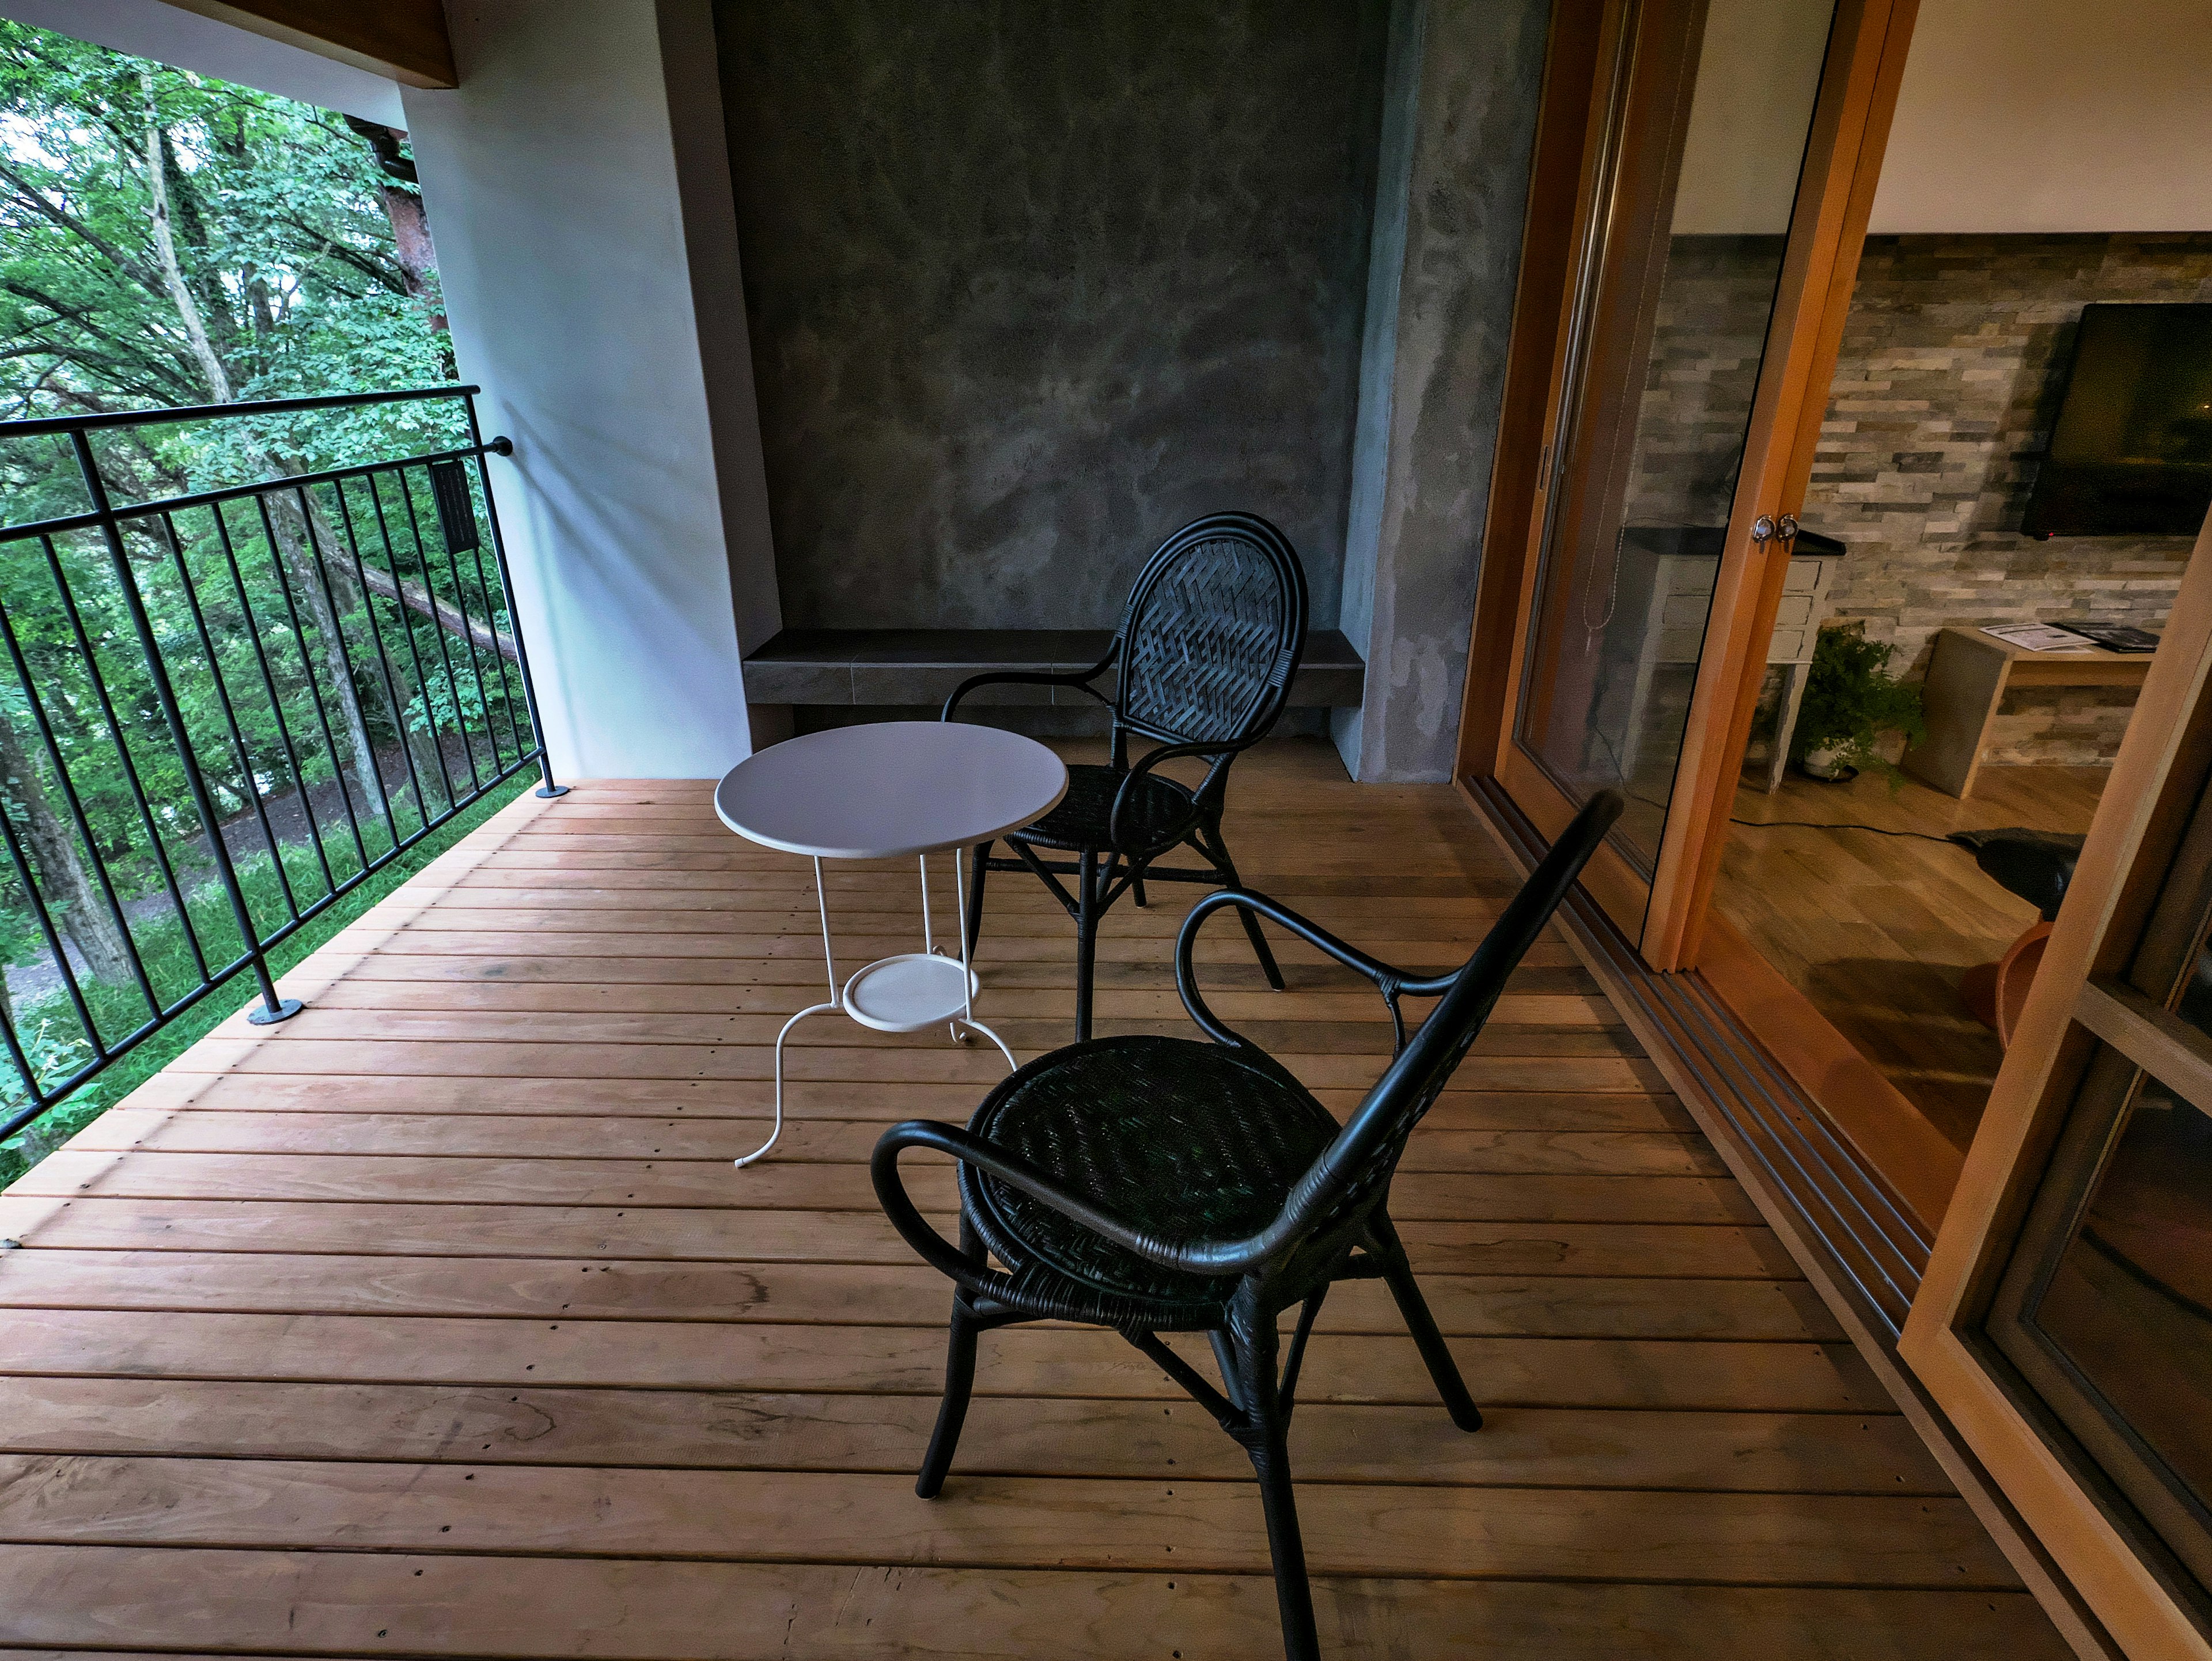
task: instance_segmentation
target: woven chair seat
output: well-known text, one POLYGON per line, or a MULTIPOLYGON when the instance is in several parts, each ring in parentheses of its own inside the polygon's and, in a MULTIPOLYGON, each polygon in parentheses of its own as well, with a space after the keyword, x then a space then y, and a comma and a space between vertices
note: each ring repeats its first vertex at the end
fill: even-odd
MULTIPOLYGON (((1006 840, 1072 852, 1112 848, 1109 830, 1113 806, 1125 774, 1105 765, 1075 764, 1068 766, 1069 788, 1060 803, 1040 821, 1009 834, 1006 840)), ((1193 794, 1182 785, 1154 773, 1141 776, 1122 829, 1128 837, 1124 851, 1152 852, 1176 841, 1192 818, 1193 794)))
MULTIPOLYGON (((973 1116, 969 1129, 1088 1195, 1131 1225, 1167 1242, 1244 1238, 1279 1214, 1291 1189, 1340 1131, 1336 1119, 1306 1091, 1256 1056, 1212 1043, 1155 1036, 1124 1036, 1078 1044, 1031 1062, 994 1092, 973 1116)), ((1012 1275, 1018 1301, 1041 1315, 1153 1328, 1216 1326, 1237 1281, 1184 1274, 1148 1262, 965 1164, 958 1171, 963 1204, 984 1243, 1012 1275)))

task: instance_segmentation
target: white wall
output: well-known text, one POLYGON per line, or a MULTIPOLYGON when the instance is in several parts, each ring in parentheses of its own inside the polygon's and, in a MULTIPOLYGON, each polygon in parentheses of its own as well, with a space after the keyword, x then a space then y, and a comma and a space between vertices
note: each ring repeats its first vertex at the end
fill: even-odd
POLYGON ((1875 233, 2212 231, 2212 0, 1922 0, 1871 222, 1875 233))
POLYGON ((516 456, 491 465, 554 767, 562 776, 715 776, 750 751, 739 653, 779 627, 759 447, 708 0, 448 0, 459 88, 403 93, 464 377, 483 383, 486 430, 514 439, 516 456))
POLYGON ((1833 0, 1710 0, 1671 226, 1675 234, 1778 234, 1788 229, 1830 32, 1833 0))
POLYGON ((118 51, 393 126, 404 125, 397 83, 385 77, 155 0, 0 0, 1 16, 118 51))

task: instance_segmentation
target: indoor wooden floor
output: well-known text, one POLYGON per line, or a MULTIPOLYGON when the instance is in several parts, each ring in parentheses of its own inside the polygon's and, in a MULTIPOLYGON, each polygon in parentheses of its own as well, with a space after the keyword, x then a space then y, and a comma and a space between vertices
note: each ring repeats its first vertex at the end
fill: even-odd
POLYGON ((1971 1016, 1959 990, 1966 969, 1996 959, 2039 913, 1979 872, 1970 852, 1942 840, 1952 830, 2020 826, 2053 832, 2086 832, 2109 769, 1996 765, 1980 770, 1971 798, 1961 800, 1907 777, 1895 789, 1876 775, 1832 785, 1792 774, 1773 794, 1740 789, 1735 815, 1758 824, 1732 828, 1716 891, 1716 908, 1963 1152, 1971 1141, 2003 1052, 1994 1033, 1971 1016), (1760 829, 1771 820, 1872 826, 1905 836, 1790 824, 1760 829))
MULTIPOLYGON (((64 1648, 193 1655, 659 1658, 1266 1658, 1280 1653, 1260 1511, 1238 1450, 1139 1355, 1109 1333, 1039 1327, 990 1335, 958 1466, 939 1502, 910 1491, 939 1384, 945 1285, 915 1262, 875 1210, 862 1159, 882 1123, 917 1114, 960 1118, 1003 1068, 994 1054, 820 1021, 802 1029, 797 1121, 771 1162, 732 1169, 762 1130, 775 1026, 817 990, 817 928, 804 864, 738 843, 714 821, 706 784, 593 784, 551 806, 526 797, 289 979, 311 1007, 283 1028, 226 1027, 0 1197, 0 1657, 64 1648)), ((1541 946, 1408 1156, 1394 1207, 1489 1426, 1455 1433, 1376 1287, 1351 1286, 1328 1303, 1292 1437, 1327 1652, 1350 1657, 2059 1658, 2060 1641, 1556 935, 1541 946)), ((1353 788, 1320 745, 1291 741, 1241 762, 1231 836, 1249 879, 1390 958, 1455 960, 1508 891, 1507 871, 1448 788, 1353 788)), ((1294 989, 1267 994, 1232 928, 1204 953, 1220 1008, 1345 1110, 1377 1069, 1386 1032, 1361 985, 1286 947, 1294 989)), ((1069 1035, 1071 934, 1031 881, 994 879, 980 1013, 1030 1055, 1069 1035)), ((1182 1030, 1167 969, 1174 915, 1121 907, 1101 952, 1106 1027, 1182 1030)), ((836 916, 849 958, 908 946, 913 866, 837 869, 836 916)))

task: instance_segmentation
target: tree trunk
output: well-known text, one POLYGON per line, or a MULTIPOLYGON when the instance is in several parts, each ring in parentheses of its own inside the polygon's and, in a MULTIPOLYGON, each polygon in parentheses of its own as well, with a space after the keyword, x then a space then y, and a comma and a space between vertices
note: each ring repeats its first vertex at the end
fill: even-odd
POLYGON ((94 979, 125 988, 136 985, 137 977, 128 946, 101 891, 84 868, 74 830, 54 812, 46 785, 13 720, 0 715, 0 788, 20 812, 20 823, 59 933, 82 959, 94 979))
MULTIPOLYGON (((428 307, 436 297, 431 279, 435 269, 435 256, 422 198, 416 192, 391 185, 380 186, 380 194, 394 234, 397 257, 410 295, 428 307)), ((429 313, 432 328, 443 332, 448 328, 448 320, 441 310, 431 309, 429 313)))

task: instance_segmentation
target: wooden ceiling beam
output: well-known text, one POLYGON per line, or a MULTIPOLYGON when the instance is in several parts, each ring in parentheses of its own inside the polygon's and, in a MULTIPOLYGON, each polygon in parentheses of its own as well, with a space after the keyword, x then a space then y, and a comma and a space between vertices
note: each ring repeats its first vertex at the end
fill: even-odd
POLYGON ((379 0, 372 6, 356 0, 166 0, 179 8, 415 87, 444 88, 457 85, 457 76, 441 0, 379 0))

